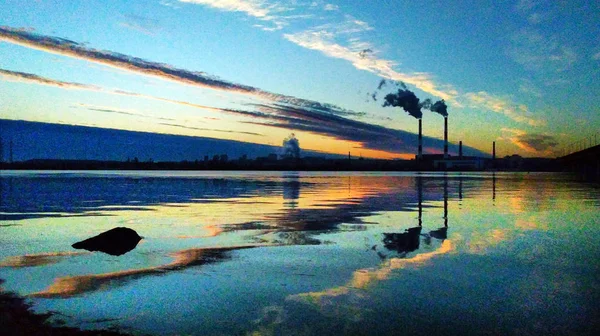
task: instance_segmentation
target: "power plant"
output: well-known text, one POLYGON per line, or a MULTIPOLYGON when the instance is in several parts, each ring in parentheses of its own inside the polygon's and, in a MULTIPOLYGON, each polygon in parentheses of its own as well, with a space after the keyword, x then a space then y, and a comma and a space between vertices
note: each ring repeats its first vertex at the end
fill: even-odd
MULTIPOLYGON (((422 101, 401 82, 391 82, 398 91, 387 94, 384 100, 383 107, 401 107, 406 112, 418 120, 418 146, 416 160, 418 163, 418 169, 483 169, 485 165, 485 159, 477 157, 467 157, 463 155, 462 141, 459 142, 459 149, 458 158, 451 158, 449 154, 448 133, 448 107, 443 99, 433 103, 429 98, 422 101), (428 109, 432 112, 438 113, 444 117, 444 142, 443 155, 437 154, 423 154, 423 131, 422 108, 428 109)), ((389 82, 382 80, 378 85, 377 90, 381 90, 389 82)), ((377 100, 377 91, 371 95, 373 100, 377 100)), ((493 154, 495 160, 495 143, 494 141, 493 154)))

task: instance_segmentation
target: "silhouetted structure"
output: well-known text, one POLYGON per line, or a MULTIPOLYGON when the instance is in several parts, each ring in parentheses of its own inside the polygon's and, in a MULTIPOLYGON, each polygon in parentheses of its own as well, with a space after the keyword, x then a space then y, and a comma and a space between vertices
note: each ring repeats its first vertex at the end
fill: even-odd
POLYGON ((421 225, 417 227, 410 228, 401 233, 384 233, 384 237, 383 242, 386 249, 396 251, 400 253, 406 253, 414 251, 418 249, 420 245, 420 236, 422 228, 421 225))
POLYGON ((448 220, 448 178, 446 174, 444 177, 444 184, 443 188, 444 192, 444 227, 429 232, 429 236, 440 240, 443 240, 447 238, 448 220))
POLYGON ((102 233, 98 235, 76 243, 72 245, 73 248, 78 249, 84 249, 90 251, 98 251, 117 256, 122 255, 134 249, 142 238, 137 233, 137 232, 131 229, 123 227, 118 227, 102 233))

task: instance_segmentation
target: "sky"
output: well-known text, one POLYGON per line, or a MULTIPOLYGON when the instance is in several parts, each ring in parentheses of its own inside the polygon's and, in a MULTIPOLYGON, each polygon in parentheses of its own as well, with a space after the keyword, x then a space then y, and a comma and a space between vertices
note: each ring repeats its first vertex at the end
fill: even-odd
MULTIPOLYGON (((399 107, 383 107, 384 96, 397 88, 389 84, 378 90, 381 79, 403 83, 421 99, 444 100, 448 106, 449 141, 455 144, 461 141, 472 152, 490 153, 495 140, 498 156, 517 154, 527 157, 553 157, 574 142, 597 134, 600 127, 600 109, 596 98, 600 92, 600 2, 524 0, 488 1, 337 1, 251 0, 39 1, 5 0, 0 2, 0 114, 0 119, 22 120, 233 140, 278 146, 292 132, 298 137, 302 149, 384 158, 412 159, 416 151, 417 120, 399 107)), ((443 116, 423 108, 423 132, 425 137, 443 139, 443 116)), ((424 153, 442 153, 441 146, 425 146, 424 153)))

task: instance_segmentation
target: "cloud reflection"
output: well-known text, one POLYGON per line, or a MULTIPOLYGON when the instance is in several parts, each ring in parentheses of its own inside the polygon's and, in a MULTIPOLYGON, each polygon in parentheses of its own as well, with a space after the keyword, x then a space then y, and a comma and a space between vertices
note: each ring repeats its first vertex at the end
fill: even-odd
POLYGON ((128 281, 149 275, 163 274, 167 272, 180 270, 194 266, 198 266, 210 263, 221 261, 229 258, 228 252, 241 249, 256 247, 259 245, 249 245, 247 246, 240 246, 209 248, 196 248, 183 250, 170 254, 174 259, 171 263, 159 266, 98 274, 74 276, 68 276, 55 279, 54 283, 44 290, 39 292, 32 293, 27 297, 44 298, 67 298, 85 293, 108 288, 120 286, 128 281))

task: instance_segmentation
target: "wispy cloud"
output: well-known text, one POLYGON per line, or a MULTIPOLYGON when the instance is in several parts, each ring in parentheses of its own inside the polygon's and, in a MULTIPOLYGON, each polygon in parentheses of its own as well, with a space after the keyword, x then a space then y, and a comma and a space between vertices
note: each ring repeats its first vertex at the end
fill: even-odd
POLYGON ((266 21, 271 23, 274 25, 270 27, 261 26, 265 30, 277 30, 281 29, 288 24, 289 17, 286 17, 282 14, 293 10, 293 8, 280 2, 272 2, 260 0, 179 0, 180 2, 203 5, 223 11, 236 12, 241 12, 262 21, 266 21))
POLYGON ((468 100, 468 104, 475 108, 483 108, 503 115, 517 122, 527 124, 531 126, 542 126, 547 123, 543 120, 534 118, 529 116, 531 113, 526 105, 517 104, 508 98, 503 98, 492 95, 484 91, 473 93, 467 93, 463 96, 468 100))
POLYGON ((325 4, 323 8, 326 11, 337 11, 339 10, 339 6, 334 4, 328 4, 330 3, 326 4, 325 4))
POLYGON ((395 70, 396 63, 392 61, 377 57, 376 48, 369 43, 356 38, 350 40, 349 46, 345 46, 336 42, 335 37, 339 34, 345 34, 367 30, 369 25, 363 26, 355 22, 347 22, 342 25, 335 28, 336 31, 332 31, 323 26, 316 29, 290 34, 283 34, 286 39, 300 46, 308 49, 320 51, 327 56, 345 60, 351 62, 355 68, 371 72, 381 77, 397 81, 401 81, 414 86, 430 94, 452 101, 457 93, 451 86, 447 86, 446 90, 442 89, 439 85, 434 82, 431 75, 426 73, 402 73, 395 70), (365 50, 372 50, 367 54, 361 52, 365 50))
POLYGON ((194 130, 206 131, 215 132, 226 133, 243 134, 259 136, 264 136, 264 134, 253 132, 242 131, 228 130, 209 128, 202 128, 183 125, 170 123, 159 123, 162 125, 174 127, 187 129, 194 130))
POLYGON ((78 103, 78 104, 70 106, 72 108, 83 108, 90 111, 100 112, 105 113, 109 113, 125 115, 158 120, 171 121, 176 120, 172 118, 157 117, 144 114, 133 111, 114 108, 110 107, 100 106, 91 105, 82 103, 78 103))
MULTIPOLYGON (((293 105, 286 103, 262 104, 247 104, 248 109, 239 109, 221 108, 138 93, 120 90, 110 90, 78 83, 64 82, 27 73, 11 72, 1 69, 0 74, 18 74, 18 79, 29 83, 54 86, 69 89, 73 88, 160 101, 214 112, 220 114, 228 114, 246 118, 241 122, 250 125, 256 125, 302 131, 342 140, 348 140, 357 143, 364 148, 399 154, 413 153, 416 149, 415 145, 416 134, 393 129, 354 120, 330 113, 326 104, 305 104, 293 105)), ((154 117, 142 114, 137 112, 109 107, 80 104, 75 106, 93 111, 172 121, 172 118, 154 117)), ((237 133, 264 136, 260 133, 195 127, 172 123, 162 123, 167 126, 204 131, 211 131, 229 133, 237 133)), ((426 148, 442 147, 442 141, 434 138, 425 137, 426 148)), ((475 149, 465 148, 475 154, 483 154, 475 149)))
POLYGON ((502 139, 509 141, 526 152, 538 155, 548 156, 553 155, 555 150, 559 143, 556 137, 548 134, 532 133, 528 133, 519 129, 504 128, 501 130, 503 133, 502 139))
POLYGON ((360 116, 365 113, 348 110, 331 104, 326 104, 310 100, 269 92, 253 87, 223 80, 202 72, 192 71, 174 67, 167 64, 148 61, 140 58, 110 51, 99 50, 87 47, 77 42, 57 37, 36 34, 21 30, 8 27, 0 27, 0 40, 34 49, 84 60, 139 74, 161 78, 179 83, 197 86, 205 88, 249 95, 264 99, 313 109, 324 112, 349 116, 353 115, 360 116))
POLYGON ((92 85, 84 84, 72 82, 68 82, 56 80, 38 76, 34 74, 0 69, 0 77, 6 80, 10 81, 26 83, 32 83, 63 88, 64 89, 72 89, 85 90, 100 91, 102 88, 92 85))
POLYGON ((598 52, 593 55, 592 54, 592 59, 595 60, 600 60, 600 51, 598 52))
POLYGON ((540 99, 543 95, 542 91, 538 87, 533 84, 531 80, 523 79, 522 79, 520 84, 519 85, 519 91, 528 95, 531 95, 540 99))
MULTIPOLYGON (((374 44, 363 39, 361 35, 375 29, 366 22, 340 12, 339 17, 344 19, 331 23, 318 25, 311 28, 296 32, 284 33, 283 37, 292 43, 307 49, 318 51, 329 57, 348 61, 357 69, 367 71, 383 78, 406 83, 434 96, 444 99, 453 106, 461 107, 463 101, 500 113, 518 122, 523 122, 532 125, 540 125, 544 123, 522 115, 528 112, 527 107, 515 109, 510 107, 505 103, 503 108, 498 102, 504 99, 487 92, 483 95, 471 92, 462 93, 451 84, 439 83, 432 74, 424 72, 402 72, 397 69, 398 63, 379 56, 380 52, 374 44), (482 101, 488 97, 490 101, 482 101)), ((284 17, 279 13, 293 11, 293 7, 276 2, 245 0, 247 1, 189 0, 189 2, 206 5, 224 10, 243 12, 252 17, 266 17, 274 21, 284 17)), ((570 64, 576 56, 570 48, 562 47, 561 52, 550 55, 547 59, 556 64, 570 64)), ((320 1, 314 1, 307 6, 314 10, 334 9, 339 12, 339 8, 320 1)), ((530 10, 536 6, 535 1, 524 1, 519 6, 524 10, 530 10)), ((301 6, 295 2, 295 6, 301 6)))
POLYGON ((120 26, 136 31, 140 32, 147 35, 154 36, 158 31, 158 24, 157 20, 138 15, 128 14, 129 15, 124 15, 122 20, 119 24, 120 26))
POLYGON ((516 62, 522 65, 527 69, 532 70, 561 72, 570 69, 577 60, 579 55, 569 46, 559 43, 558 39, 554 37, 547 37, 536 31, 529 29, 524 29, 514 34, 511 40, 511 44, 506 53, 516 62))

